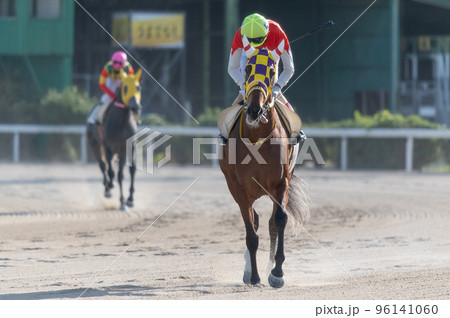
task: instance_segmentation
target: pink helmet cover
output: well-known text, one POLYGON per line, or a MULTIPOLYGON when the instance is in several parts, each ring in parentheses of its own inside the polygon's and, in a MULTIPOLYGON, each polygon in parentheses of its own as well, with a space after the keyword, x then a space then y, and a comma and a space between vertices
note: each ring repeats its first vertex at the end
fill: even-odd
POLYGON ((114 66, 115 62, 118 64, 121 64, 122 68, 124 66, 127 61, 127 56, 125 52, 121 51, 118 51, 114 53, 111 58, 111 62, 112 62, 114 66))

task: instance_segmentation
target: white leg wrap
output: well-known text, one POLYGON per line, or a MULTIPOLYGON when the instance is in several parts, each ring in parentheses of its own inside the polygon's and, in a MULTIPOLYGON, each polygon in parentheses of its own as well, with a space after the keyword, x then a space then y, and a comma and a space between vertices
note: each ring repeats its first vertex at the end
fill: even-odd
POLYGON ((266 269, 267 274, 270 274, 272 270, 275 266, 275 262, 271 259, 269 257, 269 261, 267 267, 267 271, 266 269))
POLYGON ((245 264, 243 280, 245 284, 250 284, 251 276, 252 275, 251 266, 250 255, 248 250, 248 248, 244 254, 244 258, 246 262, 245 264))

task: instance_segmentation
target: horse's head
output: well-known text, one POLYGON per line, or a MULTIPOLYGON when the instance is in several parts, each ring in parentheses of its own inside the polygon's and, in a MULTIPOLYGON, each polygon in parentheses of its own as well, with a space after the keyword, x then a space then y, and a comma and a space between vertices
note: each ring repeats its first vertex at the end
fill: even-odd
MULTIPOLYGON (((265 115, 266 111, 273 105, 272 90, 275 78, 277 64, 280 57, 276 52, 276 50, 271 52, 265 49, 255 49, 252 47, 245 51, 248 58, 245 70, 245 99, 247 107, 247 123, 257 126, 260 118, 263 122, 267 122, 265 115)), ((284 46, 284 40, 279 44, 284 46)), ((248 40, 244 37, 244 42, 248 40)))
POLYGON ((139 116, 141 112, 142 108, 141 101, 141 87, 140 80, 142 75, 142 71, 143 70, 139 69, 136 74, 126 74, 125 72, 121 72, 122 83, 118 97, 118 100, 122 102, 124 106, 129 108, 135 115, 135 116, 139 116))
POLYGON ((247 64, 245 69, 246 79, 246 94, 245 98, 247 107, 247 123, 253 124, 259 117, 264 115, 265 111, 270 107, 271 95, 271 91, 275 74, 275 69, 271 67, 255 64, 256 65, 247 64), (252 74, 256 69, 261 67, 261 69, 265 67, 267 69, 268 75, 264 76, 260 74, 252 74), (260 79, 255 79, 255 77, 260 77, 260 79))

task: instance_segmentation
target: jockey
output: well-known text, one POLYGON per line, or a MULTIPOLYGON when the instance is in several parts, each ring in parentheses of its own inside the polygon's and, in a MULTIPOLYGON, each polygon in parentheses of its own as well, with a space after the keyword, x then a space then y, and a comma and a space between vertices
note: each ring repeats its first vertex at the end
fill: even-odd
POLYGON ((245 50, 250 48, 250 45, 256 48, 265 48, 271 51, 276 50, 281 57, 283 64, 283 71, 280 75, 276 74, 275 83, 272 89, 272 93, 275 100, 292 110, 293 108, 281 93, 281 89, 285 86, 294 73, 294 66, 293 59, 288 39, 286 35, 277 22, 271 20, 267 20, 261 15, 254 13, 245 18, 240 29, 236 33, 234 37, 230 54, 228 68, 229 74, 240 88, 239 94, 232 105, 236 105, 243 101, 245 93, 244 91, 245 79, 244 71, 247 60, 245 50), (278 47, 284 39, 284 46, 280 52, 278 47), (245 46, 243 44, 248 42, 250 43, 245 46))
POLYGON ((133 68, 127 60, 127 55, 122 51, 116 51, 112 56, 110 61, 106 64, 102 70, 99 80, 99 84, 100 88, 104 93, 101 99, 101 104, 98 108, 97 113, 97 119, 100 124, 102 123, 104 115, 109 106, 116 98, 116 90, 121 87, 122 82, 121 77, 121 72, 123 71, 127 74, 134 74, 133 68))

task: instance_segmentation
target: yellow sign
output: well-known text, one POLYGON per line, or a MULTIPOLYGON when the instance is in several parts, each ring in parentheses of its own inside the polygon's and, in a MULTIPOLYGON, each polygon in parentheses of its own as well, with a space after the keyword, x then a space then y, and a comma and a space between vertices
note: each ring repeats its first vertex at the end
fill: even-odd
POLYGON ((118 15, 113 17, 112 30, 112 35, 114 39, 120 43, 127 42, 131 39, 129 39, 130 31, 130 20, 128 15, 118 15))
POLYGON ((420 36, 418 39, 418 47, 419 51, 430 51, 431 47, 431 42, 430 37, 426 36, 420 36))
POLYGON ((184 14, 166 14, 162 13, 160 14, 140 14, 132 15, 131 32, 131 46, 144 47, 171 48, 184 47, 184 14))

